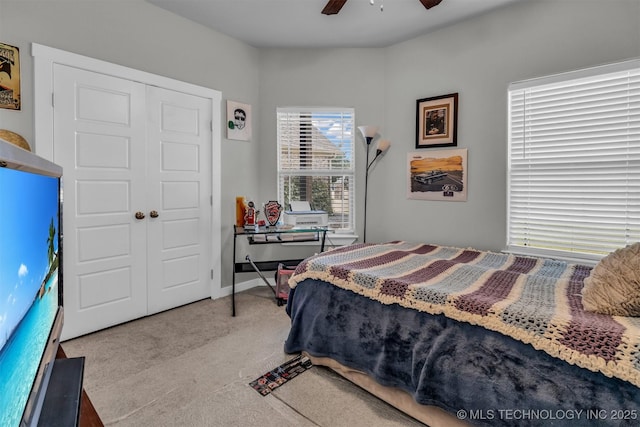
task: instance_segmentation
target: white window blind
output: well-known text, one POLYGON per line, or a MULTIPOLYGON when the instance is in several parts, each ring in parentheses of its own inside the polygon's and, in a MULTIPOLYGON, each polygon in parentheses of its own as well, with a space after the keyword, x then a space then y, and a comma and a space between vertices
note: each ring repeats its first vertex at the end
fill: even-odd
POLYGON ((640 59, 513 84, 509 88, 508 216, 507 245, 509 251, 535 255, 554 256, 584 260, 596 260, 616 249, 640 240, 640 59))
POLYGON ((314 210, 326 210, 329 214, 329 227, 337 231, 351 232, 355 230, 354 203, 355 199, 354 126, 354 110, 350 108, 318 108, 297 107, 295 108, 277 108, 278 173, 279 200, 283 201, 285 209, 289 209, 290 201, 308 201, 314 210))

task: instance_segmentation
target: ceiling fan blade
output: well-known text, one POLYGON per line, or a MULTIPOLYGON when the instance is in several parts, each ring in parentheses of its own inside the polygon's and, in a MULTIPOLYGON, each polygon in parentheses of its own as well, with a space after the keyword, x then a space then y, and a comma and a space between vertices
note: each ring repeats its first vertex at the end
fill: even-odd
POLYGON ((329 0, 328 2, 322 11, 322 14, 329 15, 337 14, 341 9, 343 7, 347 0, 329 0))
POLYGON ((429 9, 440 4, 442 0, 420 0, 420 1, 426 9, 429 9))

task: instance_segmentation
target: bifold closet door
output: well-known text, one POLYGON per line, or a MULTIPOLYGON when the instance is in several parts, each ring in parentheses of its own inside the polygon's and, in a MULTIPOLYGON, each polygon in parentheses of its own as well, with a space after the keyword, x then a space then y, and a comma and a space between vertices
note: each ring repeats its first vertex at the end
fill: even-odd
POLYGON ((210 285, 211 265, 210 243, 211 229, 211 100, 148 85, 147 89, 148 137, 148 164, 147 168, 148 202, 147 222, 148 236, 148 310, 150 314, 209 297, 211 293, 210 285))
POLYGON ((63 65, 54 65, 54 161, 63 167, 64 202, 63 213, 63 257, 65 325, 63 331, 64 340, 211 296, 211 252, 209 239, 211 235, 211 99, 200 97, 63 65))
POLYGON ((62 65, 54 65, 54 161, 63 167, 63 276, 65 323, 62 336, 66 339, 84 334, 147 315, 147 239, 146 222, 135 219, 136 211, 145 212, 147 204, 146 175, 146 88, 143 84, 62 65))

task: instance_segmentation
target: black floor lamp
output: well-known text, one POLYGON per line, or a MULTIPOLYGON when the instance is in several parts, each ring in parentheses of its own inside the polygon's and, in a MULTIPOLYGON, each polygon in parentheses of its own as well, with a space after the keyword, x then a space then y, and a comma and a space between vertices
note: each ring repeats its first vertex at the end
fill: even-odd
POLYGON ((378 126, 360 126, 359 129, 366 143, 366 162, 365 185, 364 208, 364 219, 363 242, 366 243, 366 233, 367 223, 366 219, 367 215, 367 205, 368 183, 369 170, 379 156, 387 150, 390 146, 390 141, 385 139, 380 139, 377 144, 375 157, 369 163, 369 152, 370 146, 373 140, 378 133, 378 126))

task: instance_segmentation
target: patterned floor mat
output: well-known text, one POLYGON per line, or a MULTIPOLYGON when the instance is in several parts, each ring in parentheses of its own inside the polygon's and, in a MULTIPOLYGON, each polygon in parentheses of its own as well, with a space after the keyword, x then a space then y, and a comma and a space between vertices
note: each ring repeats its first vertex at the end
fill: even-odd
POLYGON ((271 393, 271 391, 304 372, 312 367, 312 364, 309 358, 300 354, 274 369, 270 371, 248 384, 262 395, 265 396, 271 393))

